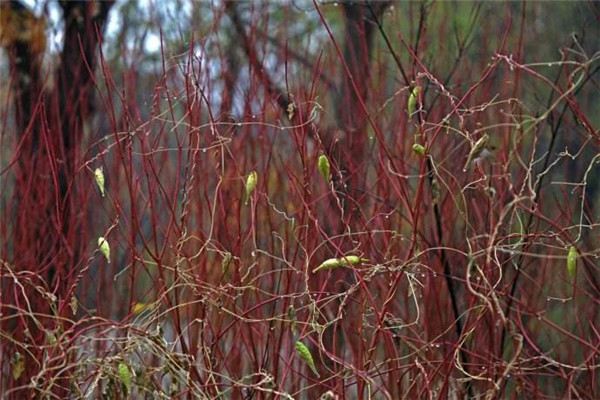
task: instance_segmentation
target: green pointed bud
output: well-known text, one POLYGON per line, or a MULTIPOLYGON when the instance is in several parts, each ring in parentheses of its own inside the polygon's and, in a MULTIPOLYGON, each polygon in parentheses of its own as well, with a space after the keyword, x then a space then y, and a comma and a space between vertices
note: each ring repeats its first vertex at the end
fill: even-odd
POLYGON ((248 204, 248 202, 251 196, 257 185, 258 181, 258 175, 256 171, 252 171, 247 177, 246 179, 245 188, 245 204, 248 204))
POLYGON ((106 196, 105 195, 105 179, 104 175, 103 170, 102 168, 96 168, 94 172, 94 175, 95 181, 100 191, 102 197, 106 196))
POLYGON ((330 178, 330 164, 328 159, 326 155, 322 154, 321 154, 318 159, 318 169, 320 173, 327 182, 329 182, 330 178))
POLYGON ((412 90, 409 96, 407 103, 407 110, 409 118, 415 113, 419 94, 421 90, 421 86, 415 86, 412 90))
POLYGON ((117 370, 119 378, 121 381, 121 383, 125 386, 127 393, 131 393, 132 379, 132 375, 131 370, 130 370, 128 365, 124 362, 120 362, 118 365, 117 370))
POLYGON ((425 155, 425 152, 426 150, 424 146, 418 143, 414 143, 412 147, 413 152, 416 154, 421 156, 425 155))
POLYGON ((567 270, 569 277, 574 278, 576 275, 576 270, 578 254, 577 250, 574 245, 569 247, 567 258, 567 270))
POLYGON ((334 258, 328 259, 323 262, 317 267, 312 271, 315 273, 324 270, 328 270, 337 268, 342 267, 348 267, 356 265, 362 262, 365 262, 369 260, 358 257, 355 255, 349 255, 339 258, 334 258))
POLYGON ((316 366, 314 360, 310 351, 306 345, 300 341, 295 342, 295 348, 297 352, 300 357, 309 367, 317 377, 320 377, 317 371, 316 366))
POLYGON ((98 240, 98 247, 100 251, 107 261, 109 264, 110 262, 110 247, 108 241, 103 237, 99 237, 98 240))

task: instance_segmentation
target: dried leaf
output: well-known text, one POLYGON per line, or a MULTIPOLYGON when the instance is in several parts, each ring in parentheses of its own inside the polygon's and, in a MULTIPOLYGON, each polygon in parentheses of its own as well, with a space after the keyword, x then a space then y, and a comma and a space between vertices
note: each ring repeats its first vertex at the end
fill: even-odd
POLYGON ((71 298, 70 305, 72 312, 72 314, 75 316, 77 312, 79 303, 75 295, 71 298))
POLYGON ((297 332, 296 325, 296 311, 293 305, 290 304, 287 313, 288 319, 291 323, 291 329, 294 336, 297 332))
POLYGON ((45 332, 46 338, 46 340, 49 345, 54 345, 56 344, 58 340, 56 335, 54 331, 47 331, 45 332))
POLYGON ((223 275, 225 275, 228 273, 229 269, 229 267, 233 258, 232 254, 229 252, 225 252, 222 259, 221 263, 221 267, 223 275))
POLYGON ((12 376, 14 380, 18 380, 21 376, 22 374, 25 370, 25 363, 24 358, 19 352, 15 352, 15 354, 14 354, 11 362, 12 366, 12 376))
POLYGON ((289 120, 291 121, 293 118, 295 114, 296 107, 294 103, 293 102, 289 102, 291 103, 288 103, 286 110, 288 117, 289 120))
POLYGON ((319 400, 338 400, 339 398, 340 397, 331 390, 328 391, 323 393, 319 398, 319 400))
POLYGON ((152 305, 148 303, 138 302, 133 305, 132 313, 137 315, 150 308, 151 306, 152 305))
POLYGON ((485 134, 479 139, 478 139, 472 147, 470 151, 463 169, 463 172, 466 172, 471 162, 480 156, 483 150, 485 150, 489 139, 489 134, 485 134))
POLYGON ((433 204, 439 204, 440 199, 441 195, 440 187, 437 179, 433 178, 431 181, 431 185, 432 201, 433 204))

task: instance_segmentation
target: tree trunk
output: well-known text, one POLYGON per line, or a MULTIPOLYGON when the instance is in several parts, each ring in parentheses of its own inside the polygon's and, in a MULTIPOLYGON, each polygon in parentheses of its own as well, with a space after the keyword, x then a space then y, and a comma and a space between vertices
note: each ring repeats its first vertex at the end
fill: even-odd
MULTIPOLYGON (((372 51, 375 25, 370 19, 372 11, 378 18, 391 3, 387 2, 375 3, 369 7, 366 3, 358 2, 342 2, 345 21, 343 60, 344 65, 339 90, 335 93, 336 114, 339 127, 343 132, 342 139, 336 144, 335 156, 345 173, 345 191, 350 198, 358 201, 364 189, 364 183, 368 121, 367 114, 364 108, 369 94, 369 79, 371 72, 370 56, 372 51)), ((355 204, 349 204, 345 202, 346 208, 356 210, 355 204)))
MULTIPOLYGON (((59 64, 53 76, 43 76, 42 61, 46 43, 44 18, 36 16, 18 0, 1 4, 1 45, 7 49, 12 79, 11 91, 14 104, 14 126, 17 146, 13 156, 15 160, 12 199, 6 216, 12 227, 12 242, 4 247, 3 259, 8 260, 16 273, 23 272, 31 284, 20 291, 20 286, 8 279, 2 279, 1 303, 10 306, 1 310, 7 316, 27 303, 33 313, 17 319, 9 319, 3 329, 9 332, 16 342, 33 344, 31 352, 23 355, 25 368, 20 376, 14 376, 8 387, 16 387, 29 384, 33 376, 37 375, 35 358, 42 359, 48 332, 68 329, 64 320, 56 317, 69 312, 70 292, 76 276, 74 272, 81 262, 81 249, 87 239, 80 228, 85 216, 85 208, 76 194, 76 170, 79 166, 79 147, 84 131, 84 125, 92 112, 92 94, 97 56, 102 34, 112 2, 61 1, 65 25, 64 42, 59 64)), ((70 372, 64 371, 54 386, 58 399, 67 397, 70 372)), ((24 394, 29 390, 13 392, 14 398, 26 398, 35 393, 24 394)), ((19 350, 5 349, 9 355, 19 350)))

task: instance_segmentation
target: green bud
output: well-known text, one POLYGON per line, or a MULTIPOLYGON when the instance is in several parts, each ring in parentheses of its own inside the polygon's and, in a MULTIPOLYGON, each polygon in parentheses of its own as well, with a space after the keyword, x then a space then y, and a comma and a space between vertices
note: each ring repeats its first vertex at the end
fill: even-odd
POLYGON ((578 254, 576 249, 575 246, 570 246, 567 257, 567 269, 568 275, 573 279, 576 275, 576 270, 578 254))
POLYGON ((313 273, 320 272, 318 271, 333 269, 341 267, 348 267, 356 265, 362 262, 365 262, 369 260, 353 255, 349 255, 339 258, 334 258, 328 259, 323 262, 317 267, 313 271, 313 273))
POLYGON ((99 249, 102 254, 106 259, 109 264, 110 262, 110 247, 108 241, 103 237, 99 237, 98 240, 98 245, 99 249))
POLYGON ((415 154, 422 156, 425 155, 425 151, 426 151, 424 146, 420 144, 416 143, 414 143, 412 147, 412 151, 413 150, 415 154))
POLYGON ((419 94, 421 90, 421 86, 415 86, 412 90, 409 96, 407 104, 407 110, 409 118, 415 113, 419 94))
POLYGON ((306 345, 300 341, 295 342, 295 348, 300 357, 310 368, 317 377, 319 377, 314 360, 310 351, 306 345))
POLYGON ((94 172, 95 181, 100 191, 102 197, 106 196, 105 195, 105 179, 102 168, 96 168, 94 172))
POLYGON ((248 204, 248 202, 251 196, 257 185, 258 181, 258 175, 256 171, 252 171, 247 177, 246 179, 245 188, 245 204, 248 204))
POLYGON ((120 362, 118 365, 117 372, 122 384, 125 386, 127 393, 131 393, 132 379, 132 375, 131 370, 130 370, 128 365, 124 362, 120 362))
POLYGON ((323 154, 321 154, 318 159, 318 169, 320 173, 327 182, 329 182, 330 178, 330 164, 328 158, 323 154))

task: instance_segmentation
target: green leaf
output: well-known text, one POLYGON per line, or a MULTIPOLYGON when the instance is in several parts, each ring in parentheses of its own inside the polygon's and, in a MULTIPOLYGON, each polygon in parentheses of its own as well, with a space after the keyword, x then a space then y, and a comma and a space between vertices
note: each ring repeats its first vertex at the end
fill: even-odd
POLYGON ((321 376, 318 374, 314 360, 310 351, 306 345, 300 341, 295 342, 295 348, 297 352, 300 357, 309 367, 317 377, 321 376))
POLYGON ((578 254, 577 250, 574 245, 569 247, 567 258, 567 270, 569 277, 574 278, 576 275, 576 270, 578 254))
POLYGON ((339 258, 334 258, 328 259, 323 262, 317 267, 313 270, 313 274, 322 270, 328 270, 337 268, 342 267, 348 267, 356 265, 362 262, 369 261, 366 259, 360 258, 359 256, 353 255, 349 255, 339 258))
POLYGON ((327 182, 329 182, 330 178, 330 164, 328 158, 323 154, 321 154, 318 159, 318 169, 320 173, 327 182))
POLYGON ((99 237, 98 240, 98 246, 100 251, 106 259, 109 264, 110 262, 110 247, 108 241, 103 237, 99 237))
POLYGON ((251 196, 257 185, 258 181, 258 175, 256 171, 252 171, 247 177, 246 179, 245 186, 245 204, 248 204, 248 202, 251 196))
POLYGON ((94 175, 95 181, 100 191, 102 197, 105 197, 105 179, 104 175, 103 170, 102 168, 96 168, 94 172, 94 175))

